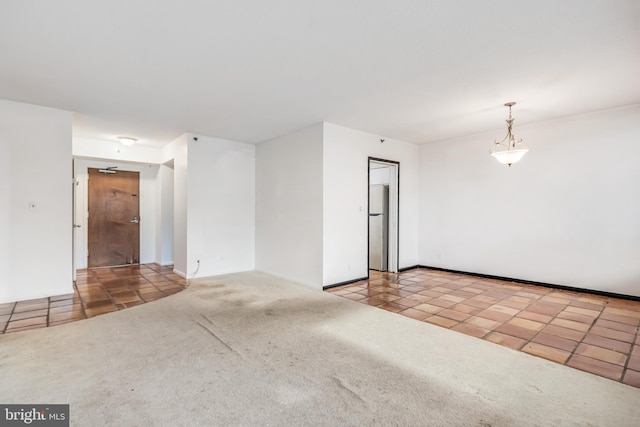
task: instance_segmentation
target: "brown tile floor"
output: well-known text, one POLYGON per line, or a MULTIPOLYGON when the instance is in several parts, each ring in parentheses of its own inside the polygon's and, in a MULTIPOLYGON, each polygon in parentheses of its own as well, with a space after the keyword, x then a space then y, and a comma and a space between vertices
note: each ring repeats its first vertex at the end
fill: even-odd
POLYGON ((636 387, 640 387, 640 302, 536 286, 426 269, 414 269, 398 274, 371 272, 370 279, 327 290, 332 294, 373 306, 489 341, 636 387))
POLYGON ((170 266, 163 267, 155 264, 141 265, 83 270, 78 270, 73 293, 65 295, 0 304, 0 334, 61 324, 88 318, 101 314, 111 312, 156 300, 183 290, 187 285, 186 280, 175 274, 170 266))

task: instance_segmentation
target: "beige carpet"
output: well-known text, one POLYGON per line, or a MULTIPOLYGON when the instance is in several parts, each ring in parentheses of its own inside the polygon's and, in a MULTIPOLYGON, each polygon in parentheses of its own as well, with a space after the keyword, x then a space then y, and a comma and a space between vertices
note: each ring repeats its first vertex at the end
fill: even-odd
POLYGON ((0 403, 69 403, 72 425, 85 426, 343 425, 472 426, 556 426, 560 425, 611 426, 636 426, 640 417, 640 390, 438 327, 300 286, 265 274, 253 272, 196 280, 183 292, 152 303, 66 325, 0 336, 0 403))

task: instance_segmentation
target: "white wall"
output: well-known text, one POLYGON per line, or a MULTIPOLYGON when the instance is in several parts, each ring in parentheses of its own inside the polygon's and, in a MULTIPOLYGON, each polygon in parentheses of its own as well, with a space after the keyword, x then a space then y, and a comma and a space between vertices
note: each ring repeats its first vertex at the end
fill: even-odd
POLYGON ((253 270, 255 266, 255 145, 190 134, 188 140, 187 255, 187 273, 189 277, 203 277, 241 271, 253 270), (201 265, 195 275, 198 259, 201 265))
POLYGON ((322 287, 323 257, 322 203, 323 125, 319 123, 310 127, 257 145, 256 154, 256 268, 263 271, 319 289, 322 287))
POLYGON ((76 207, 75 223, 82 227, 75 229, 75 268, 80 269, 87 268, 88 232, 88 221, 87 217, 88 207, 88 168, 104 168, 115 166, 121 171, 131 171, 140 173, 140 192, 139 196, 140 210, 140 263, 153 263, 156 259, 156 244, 157 212, 159 204, 157 198, 157 178, 159 166, 155 165, 130 164, 113 161, 105 161, 82 159, 77 159, 75 163, 76 175, 76 188, 75 192, 76 200, 75 209, 76 207))
POLYGON ((71 129, 72 117, 71 112, 8 101, 0 100, 0 272, 0 303, 69 293, 73 293, 72 276, 72 195, 71 129), (35 202, 35 207, 30 209, 30 202, 35 202))
POLYGON ((187 232, 188 228, 187 224, 188 180, 188 134, 184 134, 163 148, 163 161, 168 161, 173 160, 174 169, 173 178, 174 184, 173 199, 174 203, 173 220, 173 247, 174 271, 184 277, 187 275, 187 232))
POLYGON ((418 264, 418 208, 419 150, 417 145, 387 138, 384 143, 380 143, 380 136, 331 124, 324 123, 323 163, 324 178, 323 195, 323 260, 323 285, 325 286, 367 276, 368 230, 367 202, 368 198, 368 157, 373 157, 400 162, 399 268, 409 267, 418 264))
POLYGON ((156 216, 156 257, 155 262, 160 265, 169 265, 173 264, 173 244, 174 210, 174 179, 173 160, 168 164, 160 165, 158 170, 156 190, 157 203, 156 216))
POLYGON ((531 151, 510 169, 487 155, 491 142, 502 136, 504 130, 421 146, 420 211, 420 264, 478 273, 640 296, 640 166, 640 105, 514 128, 516 136, 523 139, 531 151))

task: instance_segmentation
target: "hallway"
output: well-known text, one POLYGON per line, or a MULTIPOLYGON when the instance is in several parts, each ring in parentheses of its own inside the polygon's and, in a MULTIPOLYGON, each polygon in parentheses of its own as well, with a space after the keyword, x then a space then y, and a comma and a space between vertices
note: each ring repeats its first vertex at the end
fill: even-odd
POLYGON ((0 334, 58 325, 115 311, 156 300, 183 290, 187 285, 186 280, 175 274, 172 266, 160 266, 156 264, 144 264, 118 267, 78 270, 74 288, 75 292, 71 294, 0 304, 0 334))
POLYGON ((636 387, 640 387, 640 302, 498 280, 421 268, 394 274, 371 271, 369 280, 329 289, 329 293, 479 338, 636 387))

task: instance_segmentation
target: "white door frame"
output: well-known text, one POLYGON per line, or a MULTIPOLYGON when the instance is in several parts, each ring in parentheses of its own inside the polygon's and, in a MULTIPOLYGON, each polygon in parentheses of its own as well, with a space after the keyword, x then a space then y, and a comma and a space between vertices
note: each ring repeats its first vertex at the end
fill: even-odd
MULTIPOLYGON (((388 266, 387 271, 393 273, 397 273, 399 268, 399 174, 400 162, 372 157, 368 157, 368 162, 367 197, 369 198, 369 188, 371 176, 371 164, 382 164, 389 167, 389 209, 388 250, 388 266)), ((369 273, 369 222, 367 218, 367 277, 369 273)), ((369 199, 366 207, 369 214, 369 199)))
POLYGON ((75 283, 77 277, 76 276, 76 229, 79 227, 76 223, 76 187, 78 183, 76 180, 76 163, 74 158, 72 158, 72 279, 75 283))

